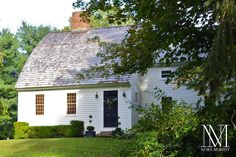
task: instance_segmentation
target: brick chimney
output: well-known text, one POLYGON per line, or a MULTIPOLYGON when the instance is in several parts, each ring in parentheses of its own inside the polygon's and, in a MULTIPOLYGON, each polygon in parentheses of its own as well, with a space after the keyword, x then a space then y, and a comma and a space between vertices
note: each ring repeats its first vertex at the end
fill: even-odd
POLYGON ((71 20, 70 18, 71 30, 85 30, 92 27, 90 26, 92 25, 90 25, 88 20, 84 19, 80 16, 82 12, 83 11, 76 11, 78 12, 73 12, 72 15, 71 20))

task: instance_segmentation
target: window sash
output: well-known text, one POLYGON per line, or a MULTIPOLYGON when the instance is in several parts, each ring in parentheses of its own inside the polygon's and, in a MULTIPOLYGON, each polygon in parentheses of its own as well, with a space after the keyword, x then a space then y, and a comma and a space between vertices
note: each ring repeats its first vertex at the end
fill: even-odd
POLYGON ((171 75, 171 70, 163 70, 165 71, 161 71, 161 76, 162 78, 166 78, 169 77, 170 73, 171 75))
POLYGON ((76 93, 67 93, 67 114, 76 114, 76 93))
POLYGON ((36 115, 44 115, 44 94, 37 94, 36 97, 36 115))

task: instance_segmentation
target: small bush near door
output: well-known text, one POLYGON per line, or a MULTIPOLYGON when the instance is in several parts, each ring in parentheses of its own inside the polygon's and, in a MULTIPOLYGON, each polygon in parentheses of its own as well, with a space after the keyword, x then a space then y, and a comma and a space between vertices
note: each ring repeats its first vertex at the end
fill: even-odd
POLYGON ((71 121, 71 124, 69 125, 65 125, 47 126, 29 126, 28 123, 22 122, 15 122, 14 125, 14 137, 15 139, 34 138, 42 138, 61 137, 76 137, 83 136, 84 126, 84 122, 80 121, 71 121))

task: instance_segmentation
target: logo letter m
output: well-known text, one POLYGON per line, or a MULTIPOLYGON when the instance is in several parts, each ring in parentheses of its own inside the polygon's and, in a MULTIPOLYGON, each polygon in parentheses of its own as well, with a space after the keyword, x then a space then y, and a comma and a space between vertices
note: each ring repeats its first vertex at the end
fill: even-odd
POLYGON ((227 141, 227 127, 230 125, 219 125, 220 129, 220 135, 218 136, 217 137, 216 133, 211 125, 202 125, 203 129, 203 147, 206 147, 206 140, 205 138, 207 134, 209 139, 208 145, 209 144, 207 147, 212 147, 211 144, 215 147, 218 145, 220 146, 218 147, 222 147, 222 138, 224 131, 225 133, 225 143, 224 147, 229 147, 227 141))

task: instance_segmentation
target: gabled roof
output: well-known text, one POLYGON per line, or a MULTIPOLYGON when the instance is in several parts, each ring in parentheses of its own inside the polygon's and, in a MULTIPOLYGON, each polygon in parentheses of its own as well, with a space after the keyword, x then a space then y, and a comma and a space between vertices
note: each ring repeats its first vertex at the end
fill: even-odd
POLYGON ((77 85, 82 84, 96 84, 107 81, 126 82, 130 81, 128 77, 122 79, 112 78, 107 79, 101 78, 95 78, 88 80, 81 81, 80 83, 76 80, 76 76, 81 69, 85 69, 99 62, 99 59, 95 56, 99 50, 99 46, 97 42, 92 41, 90 40, 99 37, 99 41, 110 42, 121 42, 124 38, 127 33, 128 27, 111 27, 109 28, 90 29, 83 31, 74 31, 60 32, 50 33, 44 38, 42 40, 33 51, 29 57, 18 79, 16 84, 16 88, 21 89, 21 88, 42 87, 65 86, 77 85))

